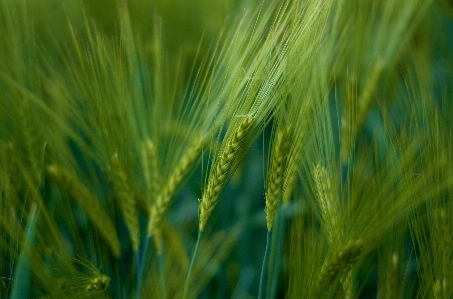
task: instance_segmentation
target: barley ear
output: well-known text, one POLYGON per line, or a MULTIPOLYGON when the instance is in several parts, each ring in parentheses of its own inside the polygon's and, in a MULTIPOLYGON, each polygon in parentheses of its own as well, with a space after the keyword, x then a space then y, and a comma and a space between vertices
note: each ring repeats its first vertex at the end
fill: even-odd
POLYGON ((139 222, 137 209, 136 205, 136 201, 132 190, 127 180, 127 175, 124 171, 117 154, 111 155, 110 161, 112 169, 111 170, 111 177, 113 186, 115 193, 115 197, 118 203, 120 209, 124 218, 125 224, 129 231, 133 250, 138 252, 140 239, 139 236, 139 222))
POLYGON ((223 150, 218 157, 213 165, 208 179, 208 183, 204 190, 199 209, 199 228, 202 232, 206 223, 217 202, 219 195, 225 186, 228 173, 232 167, 238 155, 238 151, 243 148, 246 138, 250 131, 255 119, 252 115, 243 120, 236 132, 231 136, 223 150))
POLYGON ((85 186, 81 183, 69 172, 55 165, 51 165, 46 168, 46 173, 49 178, 56 183, 68 193, 70 197, 74 199, 77 205, 84 211, 95 228, 99 231, 101 236, 106 240, 110 247, 114 256, 119 257, 120 253, 120 245, 115 226, 98 201, 85 186))
POLYGON ((345 277, 341 279, 341 281, 345 295, 345 297, 346 299, 350 299, 352 298, 353 290, 353 271, 351 270, 349 270, 345 276, 345 277))
POLYGON ((286 129, 278 132, 276 137, 276 141, 273 149, 267 185, 266 196, 266 213, 267 227, 268 231, 271 231, 275 215, 279 204, 283 194, 283 189, 284 177, 289 147, 290 129, 286 129))
POLYGON ((291 200, 291 198, 295 190, 296 182, 298 173, 297 172, 294 168, 292 169, 291 169, 288 175, 289 175, 289 179, 287 185, 284 190, 284 192, 282 197, 282 201, 283 207, 285 207, 289 205, 291 200))
MULTIPOLYGON (((188 171, 190 170, 200 155, 203 144, 203 140, 201 137, 197 139, 182 158, 174 171, 170 176, 157 198, 155 203, 152 207, 150 213, 150 220, 148 226, 148 232, 149 236, 155 236, 155 241, 160 242, 161 239, 160 234, 162 220, 171 203, 175 192, 183 180, 188 171)), ((155 244, 159 247, 159 244, 155 244)))
POLYGON ((314 168, 314 176, 317 195, 317 200, 321 210, 321 213, 328 236, 331 243, 335 243, 337 240, 341 240, 342 236, 342 230, 340 226, 339 217, 339 207, 337 202, 333 195, 331 183, 328 172, 327 172, 326 168, 318 164, 314 168))
POLYGON ((153 142, 149 139, 141 143, 141 154, 143 177, 145 182, 146 190, 146 204, 148 209, 154 202, 155 198, 154 196, 158 191, 160 187, 160 179, 158 173, 158 156, 156 147, 153 142))
POLYGON ((317 280, 315 285, 314 298, 316 298, 323 294, 328 288, 335 280, 336 278, 340 277, 340 279, 345 277, 351 269, 354 264, 356 263, 357 259, 361 252, 363 247, 363 242, 360 240, 350 240, 343 250, 337 253, 333 258, 326 262, 322 265, 318 274, 317 280))

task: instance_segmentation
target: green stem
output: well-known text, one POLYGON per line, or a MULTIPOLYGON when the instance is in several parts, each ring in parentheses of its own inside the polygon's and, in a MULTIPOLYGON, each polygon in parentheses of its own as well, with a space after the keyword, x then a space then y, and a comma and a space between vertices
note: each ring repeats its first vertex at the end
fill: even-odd
POLYGON ((263 299, 264 297, 264 289, 265 289, 264 285, 265 275, 268 263, 269 257, 269 251, 271 240, 271 231, 268 230, 267 233, 267 237, 265 253, 262 265, 259 288, 258 299, 263 299))
POLYGON ((135 250, 134 252, 136 268, 136 294, 135 298, 138 299, 140 298, 141 292, 141 283, 142 281, 141 276, 142 272, 141 274, 142 265, 140 264, 139 251, 140 250, 135 250))
POLYGON ((143 279, 143 274, 145 266, 148 250, 149 245, 151 237, 148 235, 145 240, 142 254, 140 259, 139 256, 139 251, 135 252, 136 266, 136 294, 134 298, 139 299, 141 295, 141 290, 143 279))
POLYGON ((201 230, 199 230, 198 234, 198 238, 196 244, 195 249, 193 253, 190 265, 186 279, 184 290, 184 294, 183 299, 186 299, 187 297, 188 289, 190 284, 191 274, 193 269, 194 263, 195 265, 196 256, 199 246, 202 237, 203 231, 201 230))
POLYGON ((35 232, 36 214, 36 204, 33 204, 30 214, 25 234, 25 238, 22 247, 19 259, 19 262, 16 268, 15 276, 13 280, 14 282, 12 290, 11 299, 15 299, 28 298, 30 294, 30 287, 31 283, 30 270, 31 267, 29 257, 33 244, 35 240, 35 232))
POLYGON ((163 254, 161 253, 159 253, 157 257, 158 267, 160 277, 161 285, 162 298, 165 299, 166 299, 166 288, 164 272, 163 261, 163 254))
POLYGON ((269 265, 268 270, 269 272, 267 276, 268 281, 267 286, 267 298, 275 298, 276 294, 279 274, 281 270, 281 256, 284 232, 285 225, 283 212, 286 207, 280 207, 277 212, 276 217, 274 221, 273 232, 272 240, 270 250, 269 265))

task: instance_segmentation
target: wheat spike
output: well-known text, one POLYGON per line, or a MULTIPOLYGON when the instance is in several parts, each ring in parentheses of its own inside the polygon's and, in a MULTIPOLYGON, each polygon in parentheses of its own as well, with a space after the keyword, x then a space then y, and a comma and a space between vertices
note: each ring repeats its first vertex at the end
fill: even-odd
POLYGON ((276 137, 276 141, 273 150, 267 184, 266 197, 266 212, 267 228, 269 232, 272 229, 273 221, 283 194, 284 173, 286 168, 286 164, 289 147, 290 129, 286 129, 278 132, 276 137))
POLYGON ((138 251, 140 238, 139 237, 139 223, 138 214, 137 210, 136 203, 133 192, 129 185, 127 181, 127 176, 122 168, 117 154, 112 155, 110 160, 112 169, 111 172, 111 176, 116 198, 124 218, 125 224, 129 231, 131 239, 132 247, 133 251, 138 251))
MULTIPOLYGON (((171 201, 175 192, 181 183, 187 173, 196 161, 200 154, 203 144, 203 138, 198 138, 184 156, 183 156, 175 170, 168 179, 166 184, 158 196, 155 203, 152 207, 150 213, 150 220, 148 226, 148 234, 155 236, 155 241, 160 242, 161 224, 163 218, 167 210, 171 203, 171 201)), ((159 247, 159 244, 155 244, 159 247)))
POLYGON ((316 298, 327 290, 327 289, 334 281, 338 276, 344 276, 348 274, 354 264, 356 263, 357 259, 361 252, 364 243, 360 240, 350 240, 343 250, 334 256, 331 260, 326 262, 321 266, 315 286, 314 298, 316 298))
POLYGON ((54 181, 69 193, 70 196, 76 201, 77 205, 83 209, 95 228, 99 231, 101 235, 108 243, 113 253, 117 258, 120 254, 120 245, 114 224, 109 217, 104 211, 102 207, 99 203, 93 196, 89 190, 72 175, 67 171, 55 165, 51 165, 47 167, 46 172, 50 179, 54 181))
POLYGON ((245 140, 253 124, 255 119, 252 115, 243 120, 236 132, 232 135, 224 149, 218 157, 214 164, 208 179, 208 183, 203 193, 200 206, 199 219, 199 228, 202 232, 210 215, 216 204, 221 191, 223 190, 228 173, 232 167, 240 149, 242 148, 245 140))

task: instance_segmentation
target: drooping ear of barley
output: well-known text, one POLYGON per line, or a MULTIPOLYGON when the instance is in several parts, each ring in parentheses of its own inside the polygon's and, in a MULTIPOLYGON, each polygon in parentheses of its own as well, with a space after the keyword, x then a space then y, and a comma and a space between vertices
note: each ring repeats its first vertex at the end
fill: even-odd
POLYGON ((118 157, 119 156, 115 154, 110 157, 111 169, 111 177, 113 186, 115 193, 115 197, 117 201, 130 235, 131 240, 132 248, 135 252, 138 252, 140 240, 139 233, 140 235, 139 229, 138 214, 135 200, 133 191, 128 182, 127 174, 125 173, 118 157))
POLYGON ((171 201, 175 192, 181 183, 187 173, 192 167, 193 165, 200 156, 203 144, 203 140, 201 137, 197 139, 182 158, 174 171, 170 176, 157 198, 155 204, 151 207, 150 214, 150 218, 148 226, 148 236, 154 236, 158 251, 160 252, 162 248, 161 245, 161 238, 160 236, 162 227, 161 226, 162 220, 171 203, 171 201))
POLYGON ((325 292, 334 281, 338 278, 346 278, 349 272, 352 267, 356 262, 362 250, 363 246, 363 242, 359 239, 360 240, 350 240, 346 246, 329 260, 325 262, 321 267, 317 276, 317 279, 314 287, 313 298, 317 298, 325 292))
POLYGON ((99 231, 101 236, 107 241, 114 256, 117 257, 120 255, 120 245, 115 226, 100 204, 86 187, 80 182, 69 172, 55 165, 49 165, 46 170, 46 174, 62 188, 67 192, 72 199, 74 199, 78 206, 85 212, 95 228, 99 231))
POLYGON ((242 121, 237 129, 227 142, 223 150, 217 158, 210 173, 207 186, 205 187, 201 201, 199 211, 199 227, 200 231, 203 231, 206 223, 210 215, 216 204, 221 192, 225 186, 228 173, 231 169, 238 155, 238 153, 245 145, 246 139, 254 123, 254 116, 248 116, 242 121))
POLYGON ((290 139, 290 129, 286 128, 277 132, 276 136, 276 140, 273 148, 266 188, 266 213, 267 227, 268 231, 271 231, 274 219, 278 206, 283 195, 284 178, 290 139))

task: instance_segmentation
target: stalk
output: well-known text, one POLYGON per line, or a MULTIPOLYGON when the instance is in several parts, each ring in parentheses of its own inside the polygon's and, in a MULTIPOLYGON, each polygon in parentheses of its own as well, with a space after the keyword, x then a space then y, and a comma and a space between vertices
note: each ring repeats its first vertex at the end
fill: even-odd
POLYGON ((186 279, 184 290, 184 294, 183 298, 186 299, 187 299, 188 288, 189 288, 191 276, 194 264, 195 264, 196 256, 199 246, 203 234, 203 230, 199 230, 198 237, 196 244, 195 249, 193 253, 187 276, 186 279))
POLYGON ((142 277, 142 273, 143 265, 142 267, 143 262, 141 263, 140 264, 139 250, 135 250, 134 252, 136 268, 136 294, 135 298, 138 299, 139 299, 141 294, 142 277))
POLYGON ((271 232, 269 229, 267 232, 267 237, 265 253, 262 265, 262 267, 260 279, 259 291, 258 295, 258 299, 263 299, 264 297, 264 292, 265 286, 264 288, 265 281, 264 283, 266 271, 268 265, 269 255, 269 251, 271 240, 271 232))
POLYGON ((275 222, 275 226, 274 233, 272 237, 272 242, 270 250, 268 273, 267 277, 268 281, 267 286, 267 294, 266 292, 268 298, 275 298, 277 287, 278 279, 281 268, 281 256, 285 223, 284 215, 282 207, 277 212, 275 222))
POLYGON ((163 260, 163 254, 161 253, 159 253, 157 257, 158 267, 160 277, 161 287, 162 298, 165 299, 166 299, 166 286, 164 273, 163 260))
POLYGON ((13 280, 14 282, 12 290, 11 299, 15 299, 28 298, 30 294, 30 289, 31 281, 30 270, 31 266, 29 258, 35 238, 35 234, 36 212, 36 204, 33 204, 30 214, 26 230, 25 237, 18 264, 16 268, 15 276, 13 280))
POLYGON ((136 275, 136 293, 135 299, 139 299, 141 295, 141 291, 143 276, 144 269, 146 261, 147 255, 148 250, 151 237, 151 236, 147 235, 143 245, 143 250, 140 260, 139 257, 138 250, 136 253, 136 266, 137 270, 136 275))

